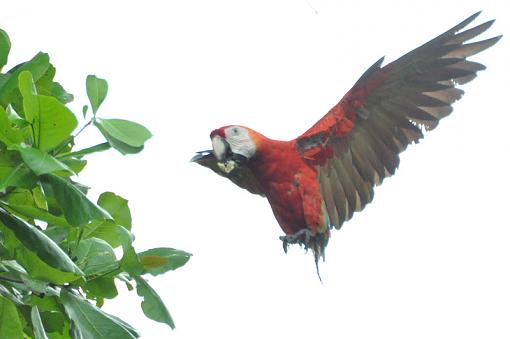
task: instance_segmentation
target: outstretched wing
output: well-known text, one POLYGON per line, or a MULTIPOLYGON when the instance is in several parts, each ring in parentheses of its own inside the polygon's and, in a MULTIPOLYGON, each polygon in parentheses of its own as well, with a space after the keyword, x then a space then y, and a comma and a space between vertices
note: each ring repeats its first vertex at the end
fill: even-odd
POLYGON ((218 167, 218 162, 212 153, 212 151, 205 151, 203 152, 198 152, 191 160, 191 162, 195 162, 205 167, 209 168, 221 176, 229 179, 235 184, 240 187, 247 190, 251 193, 260 195, 265 197, 265 195, 258 181, 250 169, 246 166, 240 165, 236 170, 231 172, 227 174, 218 167))
POLYGON ((310 129, 297 139, 297 147, 304 159, 318 168, 322 196, 330 219, 330 224, 337 229, 357 211, 362 210, 373 198, 373 187, 394 173, 399 163, 399 155, 409 144, 418 142, 423 136, 423 130, 432 130, 438 125, 438 121, 452 112, 451 104, 460 98, 464 92, 455 86, 471 81, 476 77, 476 72, 486 68, 480 64, 465 59, 470 56, 486 49, 495 44, 502 36, 471 43, 465 43, 490 28, 493 20, 470 29, 462 30, 480 14, 476 13, 448 31, 382 68, 382 58, 369 68, 340 102, 310 129))

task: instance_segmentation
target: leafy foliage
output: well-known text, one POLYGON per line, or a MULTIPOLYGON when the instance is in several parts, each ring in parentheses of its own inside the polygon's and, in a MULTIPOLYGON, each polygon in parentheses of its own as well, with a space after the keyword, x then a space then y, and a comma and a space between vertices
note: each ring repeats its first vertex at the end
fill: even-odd
MULTIPOLYGON (((137 252, 133 246, 132 219, 127 200, 112 192, 104 192, 95 203, 87 195, 87 188, 77 182, 77 176, 87 165, 86 157, 112 148, 123 154, 140 153, 151 134, 148 129, 135 122, 119 119, 100 118, 96 114, 107 96, 108 86, 107 81, 91 74, 86 78, 86 89, 92 111, 92 117, 82 122, 82 127, 78 132, 74 132, 79 124, 77 116, 65 105, 74 98, 61 85, 54 81, 55 69, 46 53, 38 53, 34 58, 0 74, 0 338, 136 338, 140 336, 133 327, 116 317, 101 310, 105 299, 113 299, 118 296, 117 283, 125 283, 130 291, 136 283, 136 292, 141 298, 141 309, 148 318, 164 323, 174 328, 173 320, 161 299, 143 276, 148 274, 155 276, 180 267, 188 261, 190 254, 173 248, 158 248, 137 252), (89 126, 95 126, 105 138, 106 142, 75 150, 75 138, 89 126)), ((0 29, 0 70, 6 65, 11 45, 7 34, 0 29)), ((87 119, 88 105, 83 108, 83 119, 87 119)))

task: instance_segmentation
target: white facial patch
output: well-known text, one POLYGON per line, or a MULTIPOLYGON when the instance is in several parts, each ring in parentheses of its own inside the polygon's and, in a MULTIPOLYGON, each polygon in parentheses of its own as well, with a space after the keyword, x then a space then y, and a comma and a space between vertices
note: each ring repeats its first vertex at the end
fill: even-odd
POLYGON ((232 152, 243 156, 249 159, 255 154, 256 150, 256 146, 254 142, 250 136, 248 130, 242 127, 236 126, 232 126, 225 129, 225 134, 226 140, 230 146, 232 152))
POLYGON ((212 141, 213 153, 216 158, 217 159, 221 161, 225 158, 227 151, 227 146, 225 142, 222 137, 221 137, 217 135, 213 137, 212 141))

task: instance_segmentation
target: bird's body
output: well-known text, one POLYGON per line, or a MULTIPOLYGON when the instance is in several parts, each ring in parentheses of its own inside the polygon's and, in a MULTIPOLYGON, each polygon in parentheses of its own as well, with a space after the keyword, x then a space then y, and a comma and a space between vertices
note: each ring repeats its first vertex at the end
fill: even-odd
POLYGON ((295 141, 277 141, 265 138, 263 147, 258 151, 253 160, 246 164, 254 173, 261 185, 279 223, 286 234, 292 234, 306 227, 311 227, 315 231, 317 226, 312 223, 312 219, 305 217, 310 214, 304 209, 309 207, 304 202, 308 200, 307 196, 314 196, 314 200, 320 201, 320 193, 316 178, 316 172, 314 168, 307 165, 301 157, 296 151, 295 145, 295 141))
POLYGON ((394 173, 399 163, 399 153, 423 137, 423 131, 435 128, 440 120, 452 112, 451 104, 460 98, 463 92, 455 86, 475 79, 477 71, 485 69, 483 65, 465 59, 497 43, 500 37, 469 43, 464 43, 491 27, 493 20, 467 30, 461 30, 477 17, 477 13, 441 35, 382 68, 382 58, 369 68, 337 105, 305 133, 290 141, 272 140, 253 130, 243 126, 231 125, 214 130, 211 134, 213 153, 199 153, 193 160, 228 178, 241 187, 267 198, 279 224, 286 235, 282 238, 285 249, 288 243, 299 243, 313 251, 316 263, 323 254, 333 227, 338 229, 358 211, 362 210, 373 198, 373 188, 394 173))

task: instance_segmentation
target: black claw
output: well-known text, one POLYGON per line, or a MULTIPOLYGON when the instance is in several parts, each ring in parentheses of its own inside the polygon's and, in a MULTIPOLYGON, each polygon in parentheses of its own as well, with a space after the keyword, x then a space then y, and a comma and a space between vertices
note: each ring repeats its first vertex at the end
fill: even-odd
POLYGON ((281 236, 278 238, 282 241, 283 249, 285 253, 286 255, 287 253, 288 247, 288 243, 286 237, 287 236, 281 236))
POLYGON ((325 233, 315 233, 308 229, 302 229, 295 233, 278 237, 282 241, 283 249, 286 254, 288 249, 289 244, 297 244, 301 246, 304 246, 305 250, 311 249, 313 253, 313 258, 315 263, 317 276, 322 284, 323 282, 320 275, 319 268, 319 260, 321 256, 324 261, 324 250, 327 244, 329 236, 329 232, 325 233))
POLYGON ((321 279, 318 263, 318 259, 315 260, 316 272, 320 282, 323 284, 322 277, 321 279))

